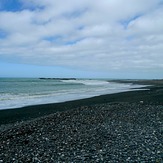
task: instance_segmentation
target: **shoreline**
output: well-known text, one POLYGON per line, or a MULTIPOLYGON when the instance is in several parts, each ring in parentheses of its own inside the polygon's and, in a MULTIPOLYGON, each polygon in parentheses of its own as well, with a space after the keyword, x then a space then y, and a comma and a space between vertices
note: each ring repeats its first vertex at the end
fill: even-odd
POLYGON ((127 92, 104 95, 86 99, 54 104, 49 104, 24 107, 25 108, 6 110, 0 111, 0 118, 1 122, 0 131, 0 140, 1 144, 0 151, 0 162, 81 162, 108 162, 112 163, 119 162, 156 162, 161 163, 163 160, 163 146, 162 137, 163 115, 163 85, 148 86, 149 90, 136 90, 127 92))
MULTIPOLYGON (((6 91, 2 89, 2 95, 0 98, 1 103, 0 104, 0 110, 14 109, 21 108, 28 106, 41 105, 53 103, 58 103, 77 100, 89 98, 102 95, 130 91, 134 88, 140 88, 140 89, 145 86, 144 85, 127 83, 110 82, 106 80, 82 80, 78 79, 71 80, 67 83, 67 78, 60 80, 56 82, 55 79, 50 79, 52 78, 45 80, 45 79, 42 81, 38 79, 30 80, 32 79, 24 79, 18 80, 18 84, 14 83, 16 84, 16 88, 4 85, 7 89, 6 91), (31 91, 34 89, 33 86, 35 87, 35 83, 37 85, 36 87, 36 91, 31 91), (27 88, 23 89, 24 85, 25 84, 27 88), (48 81, 50 80, 54 80, 55 81, 50 82, 48 81), (32 87, 28 86, 26 85, 30 84, 32 87), (19 89, 19 84, 21 85, 19 89)), ((9 82, 13 81, 10 79, 9 81, 7 80, 9 82)), ((3 86, 3 81, 2 84, 3 86)))
MULTIPOLYGON (((140 90, 134 89, 128 91, 117 93, 103 95, 86 98, 82 99, 63 102, 46 104, 42 104, 27 106, 19 108, 10 109, 0 110, 0 125, 5 124, 13 123, 22 121, 29 120, 40 117, 50 114, 63 111, 74 109, 74 108, 89 105, 106 103, 123 102, 138 102, 143 101, 144 104, 163 104, 162 100, 163 98, 163 86, 159 84, 147 82, 147 86, 142 88, 137 88, 140 90), (155 84, 150 86, 149 85, 149 84, 155 84)), ((126 81, 119 81, 119 80, 116 82, 128 82, 126 81)), ((136 82, 132 82, 133 84, 137 84, 137 80, 136 82)), ((142 84, 140 81, 139 84, 142 84)))

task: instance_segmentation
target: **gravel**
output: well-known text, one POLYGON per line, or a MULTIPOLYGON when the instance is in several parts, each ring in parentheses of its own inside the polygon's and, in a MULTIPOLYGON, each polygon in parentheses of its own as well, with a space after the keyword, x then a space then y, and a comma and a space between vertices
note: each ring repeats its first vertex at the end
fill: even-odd
POLYGON ((141 103, 109 103, 87 106, 85 106, 68 111, 60 112, 32 120, 14 124, 1 126, 0 129, 0 163, 4 163, 9 162, 9 163, 34 162, 34 163, 45 162, 51 163, 56 162, 75 162, 73 163, 88 162, 127 163, 128 162, 153 163, 163 163, 163 105, 148 105, 141 103))

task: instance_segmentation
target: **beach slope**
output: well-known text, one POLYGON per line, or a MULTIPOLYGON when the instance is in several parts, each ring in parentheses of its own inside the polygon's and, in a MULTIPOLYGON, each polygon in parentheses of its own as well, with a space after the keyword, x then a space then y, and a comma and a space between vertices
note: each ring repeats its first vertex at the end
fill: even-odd
POLYGON ((57 104, 53 104, 33 106, 18 109, 2 110, 0 114, 1 118, 0 137, 0 162, 113 162, 163 162, 163 143, 162 139, 163 127, 163 88, 161 84, 156 84, 145 90, 139 90, 107 95, 57 104))

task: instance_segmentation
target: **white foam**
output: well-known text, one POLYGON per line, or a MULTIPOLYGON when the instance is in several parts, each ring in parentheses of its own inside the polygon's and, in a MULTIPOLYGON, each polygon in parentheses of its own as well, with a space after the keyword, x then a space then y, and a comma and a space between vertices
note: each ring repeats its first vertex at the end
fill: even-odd
POLYGON ((114 83, 110 83, 106 81, 96 80, 69 80, 65 80, 62 82, 76 83, 80 83, 86 85, 84 86, 80 86, 76 88, 71 87, 68 89, 62 90, 57 90, 49 92, 37 92, 34 94, 25 93, 15 94, 11 93, 2 94, 0 97, 0 109, 3 110, 1 109, 17 108, 31 105, 44 104, 62 102, 79 99, 87 98, 100 95, 107 94, 122 92, 131 90, 131 88, 138 88, 142 87, 138 85, 124 84, 114 83))
POLYGON ((93 80, 89 79, 91 80, 62 80, 62 82, 69 83, 75 83, 87 85, 105 85, 109 84, 109 82, 100 80, 93 80))

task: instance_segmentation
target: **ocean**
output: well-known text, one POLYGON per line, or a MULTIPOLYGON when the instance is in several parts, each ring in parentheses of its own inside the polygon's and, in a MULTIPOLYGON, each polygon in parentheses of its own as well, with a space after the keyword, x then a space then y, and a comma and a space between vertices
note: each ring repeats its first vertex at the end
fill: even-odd
POLYGON ((87 79, 72 79, 68 80, 58 79, 49 79, 27 78, 0 78, 0 110, 5 109, 14 108, 18 108, 31 105, 43 104, 52 103, 64 102, 67 101, 86 98, 100 95, 107 94, 122 92, 131 90, 133 88, 137 88, 142 87, 139 85, 127 84, 108 82, 107 80, 87 79))

